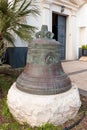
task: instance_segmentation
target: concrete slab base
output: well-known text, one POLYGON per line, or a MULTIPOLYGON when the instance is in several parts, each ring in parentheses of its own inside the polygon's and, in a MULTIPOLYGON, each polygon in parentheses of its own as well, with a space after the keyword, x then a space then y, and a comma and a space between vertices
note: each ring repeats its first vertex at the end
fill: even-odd
POLYGON ((74 118, 76 115, 81 105, 81 103, 79 95, 78 88, 74 85, 72 85, 72 88, 66 92, 62 93, 63 94, 49 95, 36 95, 30 94, 23 92, 16 88, 16 83, 14 83, 11 87, 9 91, 8 92, 7 98, 7 102, 9 109, 12 114, 20 124, 27 123, 31 126, 33 127, 36 126, 40 126, 47 123, 52 123, 50 124, 57 125, 62 124, 68 120, 74 118))

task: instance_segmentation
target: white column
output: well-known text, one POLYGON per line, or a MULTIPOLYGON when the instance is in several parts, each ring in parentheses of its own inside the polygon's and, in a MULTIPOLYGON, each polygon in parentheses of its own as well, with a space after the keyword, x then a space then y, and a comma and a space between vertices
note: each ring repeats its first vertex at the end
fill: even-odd
POLYGON ((77 31, 76 27, 77 29, 76 22, 76 15, 74 14, 70 14, 72 15, 68 16, 67 21, 67 33, 66 46, 66 59, 69 60, 73 60, 77 58, 77 51, 76 47, 78 46, 76 46, 77 38, 76 40, 77 36, 77 31))
POLYGON ((75 59, 77 58, 77 25, 76 22, 77 24, 76 19, 76 15, 74 13, 72 16, 72 58, 75 59))

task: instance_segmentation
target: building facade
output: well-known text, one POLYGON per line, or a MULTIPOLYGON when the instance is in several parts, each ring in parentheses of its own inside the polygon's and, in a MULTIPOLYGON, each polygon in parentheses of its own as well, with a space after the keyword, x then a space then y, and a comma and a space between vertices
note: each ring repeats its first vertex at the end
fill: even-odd
MULTIPOLYGON (((73 60, 78 59, 79 55, 79 46, 80 48, 82 44, 86 44, 87 42, 87 0, 38 0, 38 3, 40 7, 41 13, 41 15, 39 17, 35 18, 30 17, 28 18, 27 16, 27 23, 35 26, 39 28, 37 29, 40 30, 40 29, 43 24, 48 25, 49 32, 50 31, 51 31, 55 34, 54 38, 58 41, 60 42, 61 46, 61 59, 64 60, 73 60)), ((22 43, 21 45, 23 45, 22 43)))

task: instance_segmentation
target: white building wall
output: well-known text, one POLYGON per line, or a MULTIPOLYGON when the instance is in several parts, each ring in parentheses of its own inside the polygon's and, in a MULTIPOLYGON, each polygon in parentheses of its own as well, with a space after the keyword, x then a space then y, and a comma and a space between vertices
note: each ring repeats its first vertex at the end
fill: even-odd
POLYGON ((43 9, 42 5, 41 0, 38 0, 38 6, 40 13, 40 15, 36 16, 31 15, 33 16, 27 16, 26 19, 27 24, 32 25, 38 28, 38 31, 40 29, 43 21, 42 11, 43 9))
POLYGON ((77 57, 79 57, 79 47, 80 49, 83 44, 87 44, 87 5, 85 2, 85 4, 79 7, 77 13, 77 43, 76 41, 77 45, 76 43, 77 53, 77 57))
MULTIPOLYGON (((38 29, 37 31, 41 29, 42 24, 44 24, 48 25, 49 32, 50 31, 52 31, 52 12, 56 12, 58 14, 63 15, 67 17, 66 24, 66 60, 71 60, 78 59, 79 52, 78 49, 82 44, 86 44, 87 42, 87 34, 86 36, 87 32, 87 4, 80 6, 80 7, 77 5, 69 2, 69 0, 65 1, 67 0, 39 0, 39 5, 41 13, 40 16, 33 18, 35 17, 27 17, 26 22, 31 25, 38 27, 38 29), (65 7, 64 11, 65 12, 61 13, 61 6, 64 5, 65 7)), ((18 37, 16 42, 16 46, 26 46, 28 45, 23 42, 23 41, 21 42, 18 37)))
POLYGON ((67 21, 65 22, 67 22, 66 31, 66 60, 70 60, 78 58, 77 57, 76 53, 77 54, 75 45, 76 43, 76 17, 75 12, 76 8, 75 7, 71 7, 71 5, 69 5, 69 3, 63 3, 63 0, 62 3, 57 1, 57 2, 50 1, 48 2, 44 2, 42 5, 43 9, 42 7, 42 24, 44 24, 48 25, 49 32, 50 31, 52 31, 52 12, 54 12, 58 14, 63 15, 67 17, 67 21), (65 8, 63 13, 61 13, 61 6, 64 4, 65 8))
POLYGON ((86 44, 87 44, 87 4, 86 4, 81 7, 79 9, 77 13, 77 21, 78 27, 77 25, 78 33, 78 37, 77 35, 78 39, 78 47, 81 47, 81 45, 86 44))

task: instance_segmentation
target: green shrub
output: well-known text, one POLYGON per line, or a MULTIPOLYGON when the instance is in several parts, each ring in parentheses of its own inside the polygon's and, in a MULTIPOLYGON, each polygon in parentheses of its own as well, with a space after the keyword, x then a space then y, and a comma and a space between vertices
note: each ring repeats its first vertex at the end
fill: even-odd
POLYGON ((83 49, 87 49, 87 44, 84 45, 83 44, 81 48, 83 49))

